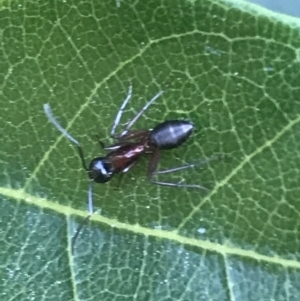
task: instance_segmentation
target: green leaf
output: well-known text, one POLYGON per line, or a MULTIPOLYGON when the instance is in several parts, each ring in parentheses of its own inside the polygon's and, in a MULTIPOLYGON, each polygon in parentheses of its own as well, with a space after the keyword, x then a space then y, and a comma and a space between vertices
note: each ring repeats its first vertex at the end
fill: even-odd
POLYGON ((168 300, 300 300, 300 155, 300 71, 300 22, 241 2, 205 1, 170 1, 55 1, 3 2, 0 13, 0 106, 1 132, 0 223, 0 300, 168 300), (176 166, 220 153, 226 154, 228 159, 212 162, 204 167, 165 175, 163 179, 199 184, 210 188, 210 192, 194 189, 179 189, 155 186, 146 181, 147 158, 125 176, 119 188, 117 177, 106 185, 94 185, 94 205, 98 212, 78 237, 74 257, 71 253, 71 237, 87 213, 87 177, 80 164, 76 148, 47 121, 42 109, 43 103, 50 103, 56 117, 83 146, 87 160, 102 154, 95 137, 99 134, 106 142, 115 115, 127 92, 130 79, 135 93, 122 119, 122 126, 155 94, 169 81, 170 86, 137 123, 135 128, 149 128, 166 119, 187 119, 195 123, 196 131, 188 142, 177 150, 164 152, 160 168, 176 166))

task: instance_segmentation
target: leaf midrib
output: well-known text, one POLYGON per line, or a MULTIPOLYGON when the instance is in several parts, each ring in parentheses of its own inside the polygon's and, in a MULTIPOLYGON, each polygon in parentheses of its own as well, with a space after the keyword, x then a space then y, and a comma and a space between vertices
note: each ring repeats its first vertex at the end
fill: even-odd
MULTIPOLYGON (((231 255, 247 258, 283 266, 289 268, 300 269, 300 261, 285 259, 278 256, 267 256, 251 250, 245 250, 229 244, 220 244, 204 240, 186 237, 179 234, 178 230, 168 231, 160 229, 152 229, 136 224, 126 224, 114 219, 109 218, 96 214, 94 214, 90 219, 100 224, 111 225, 116 229, 123 230, 139 235, 148 236, 164 239, 178 243, 178 244, 187 245, 218 253, 225 257, 231 255)), ((16 189, 0 187, 0 194, 11 199, 15 199, 17 201, 22 201, 43 209, 49 209, 66 216, 66 220, 70 220, 70 215, 85 218, 88 212, 81 210, 72 208, 47 199, 34 196, 24 191, 24 189, 16 189)), ((68 247, 68 253, 71 254, 71 245, 69 242, 68 247)), ((297 121, 300 122, 300 116, 297 121)))

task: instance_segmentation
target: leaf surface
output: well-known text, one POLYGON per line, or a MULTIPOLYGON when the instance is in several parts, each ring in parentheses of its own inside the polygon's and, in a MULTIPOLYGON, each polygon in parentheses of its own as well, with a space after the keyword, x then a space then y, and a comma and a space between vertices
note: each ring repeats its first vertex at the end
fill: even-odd
POLYGON ((0 223, 0 300, 156 300, 300 300, 300 190, 299 179, 300 155, 300 74, 299 70, 300 20, 287 18, 237 2, 205 1, 142 1, 89 1, 28 2, 3 2, 0 13, 0 107, 1 132, 0 223), (98 212, 79 237, 72 257, 70 243, 78 224, 87 214, 87 177, 81 166, 76 150, 47 120, 42 109, 43 103, 49 103, 61 124, 83 145, 87 161, 102 154, 95 136, 99 135, 107 143, 112 122, 127 92, 130 79, 133 84, 133 96, 123 116, 120 128, 137 113, 142 106, 168 83, 169 87, 136 124, 136 128, 150 128, 167 119, 184 119, 193 121, 196 129, 190 140, 179 149, 164 152, 160 165, 162 169, 196 161, 219 153, 226 154, 226 159, 212 162, 202 167, 166 175, 162 179, 198 184, 209 188, 210 192, 194 189, 177 189, 155 186, 146 181, 147 157, 125 176, 119 188, 117 176, 107 185, 94 185, 94 205, 98 212))

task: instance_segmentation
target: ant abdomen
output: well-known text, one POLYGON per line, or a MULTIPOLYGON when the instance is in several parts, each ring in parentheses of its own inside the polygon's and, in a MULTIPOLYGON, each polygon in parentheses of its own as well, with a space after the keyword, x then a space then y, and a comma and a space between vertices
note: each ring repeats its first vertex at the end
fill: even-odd
POLYGON ((175 148, 184 143, 188 139, 192 132, 194 127, 189 121, 179 120, 170 120, 159 124, 152 130, 149 137, 150 143, 160 149, 165 150, 175 148))

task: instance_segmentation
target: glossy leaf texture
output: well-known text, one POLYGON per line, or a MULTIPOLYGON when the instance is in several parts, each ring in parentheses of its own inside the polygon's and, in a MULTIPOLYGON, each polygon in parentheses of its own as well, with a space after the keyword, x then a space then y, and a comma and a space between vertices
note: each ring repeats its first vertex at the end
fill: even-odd
POLYGON ((183 301, 200 300, 300 300, 300 103, 300 22, 241 2, 205 1, 73 1, 3 1, 0 12, 0 133, 2 138, 0 180, 0 300, 179 300, 183 301), (153 185, 146 180, 147 156, 119 182, 118 176, 106 185, 94 185, 94 204, 97 212, 78 238, 73 257, 70 242, 75 230, 87 213, 87 177, 81 166, 75 147, 47 121, 42 109, 43 103, 49 103, 61 124, 83 145, 87 161, 104 154, 97 141, 97 134, 107 143, 112 143, 109 132, 116 113, 126 95, 130 80, 133 85, 133 96, 124 114, 119 131, 152 96, 168 84, 168 88, 136 124, 135 129, 148 129, 167 119, 183 119, 192 121, 196 129, 187 143, 177 149, 163 152, 160 169, 203 160, 217 154, 224 154, 224 158, 199 167, 161 176, 163 180, 200 184, 208 188, 209 192, 196 189, 177 189, 153 185))

